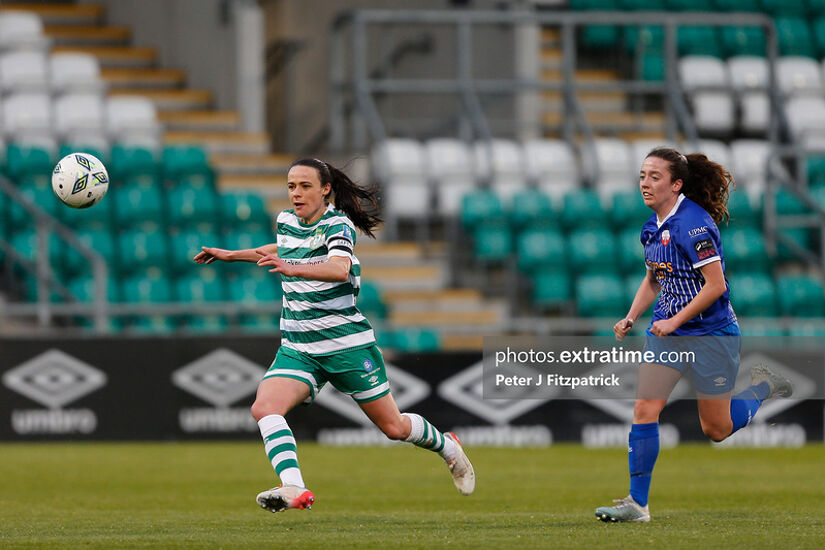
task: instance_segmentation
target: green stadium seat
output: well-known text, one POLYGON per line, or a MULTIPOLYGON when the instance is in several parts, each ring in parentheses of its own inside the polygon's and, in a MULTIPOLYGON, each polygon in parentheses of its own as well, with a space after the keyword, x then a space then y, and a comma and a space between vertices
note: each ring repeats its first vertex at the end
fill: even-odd
MULTIPOLYGON (((589 48, 606 48, 614 46, 618 42, 619 36, 619 28, 614 25, 587 25, 582 29, 580 39, 584 47, 589 48)), ((571 10, 597 10, 612 11, 618 8, 617 0, 571 0, 569 6, 571 10)))
MULTIPOLYGON (((225 248, 232 250, 254 249, 275 242, 275 235, 269 231, 264 231, 248 232, 240 230, 236 230, 225 234, 223 241, 225 248)), ((215 245, 209 244, 204 241, 204 246, 208 246, 212 247, 215 245)))
MULTIPOLYGON (((817 155, 808 155, 806 160, 808 184, 810 188, 825 186, 825 156, 817 155)), ((825 23, 825 17, 822 22, 825 23)))
POLYGON ((727 57, 748 55, 766 57, 766 38, 764 30, 759 27, 737 26, 726 26, 721 28, 721 42, 722 50, 727 57))
POLYGON ((102 150, 95 146, 79 143, 63 143, 59 148, 58 158, 62 158, 74 152, 83 152, 95 157, 107 166, 107 173, 108 171, 110 156, 109 151, 102 150))
POLYGON ((704 26, 683 26, 678 29, 677 34, 677 47, 680 55, 701 55, 718 57, 722 56, 721 42, 714 27, 704 26))
MULTIPOLYGON (((115 255, 115 242, 111 233, 89 229, 82 229, 75 233, 79 240, 85 244, 94 251, 101 255, 104 260, 108 262, 112 261, 115 255)), ((63 271, 74 275, 83 273, 87 276, 91 276, 93 267, 91 263, 82 255, 67 244, 61 245, 65 250, 64 260, 61 267, 63 271)))
POLYGON ((219 198, 220 202, 222 219, 226 228, 242 228, 248 230, 269 230, 272 226, 272 220, 266 208, 263 197, 259 193, 252 191, 222 193, 219 198))
POLYGON ((825 337, 825 319, 806 319, 796 321, 789 326, 788 335, 793 338, 816 339, 817 343, 821 342, 822 338, 825 337))
POLYGON ((779 53, 783 56, 803 56, 815 58, 814 41, 810 27, 805 19, 793 17, 776 17, 775 22, 778 37, 779 53))
POLYGON ((229 323, 225 315, 213 314, 206 314, 202 315, 194 315, 190 316, 181 324, 181 328, 196 334, 217 334, 225 332, 229 327, 229 323))
POLYGON ((111 161, 107 168, 114 186, 139 187, 152 187, 160 185, 160 162, 153 151, 141 148, 126 147, 116 144, 111 151, 111 161))
POLYGON ((761 0, 713 0, 717 10, 729 12, 760 12, 762 9, 761 0))
MULTIPOLYGON (((184 272, 196 273, 201 271, 204 267, 194 262, 193 258, 202 251, 202 246, 208 246, 212 247, 223 248, 223 243, 218 233, 214 232, 204 232, 193 230, 182 230, 171 238, 171 251, 172 255, 171 264, 173 270, 179 273, 184 272)), ((245 263, 246 265, 250 266, 253 264, 245 263)))
POLYGON ((549 270, 544 272, 540 270, 532 275, 532 291, 531 300, 534 305, 539 308, 544 309, 550 308, 555 309, 563 307, 572 300, 571 285, 571 281, 567 272, 561 272, 549 270))
POLYGON ((109 233, 112 227, 112 219, 114 215, 114 200, 111 191, 98 203, 93 208, 83 209, 76 209, 65 207, 58 209, 59 219, 66 225, 75 230, 90 230, 109 233))
POLYGON ((577 279, 575 293, 578 315, 585 317, 612 317, 619 318, 627 313, 624 285, 618 276, 610 274, 591 274, 583 275, 577 279))
POLYGON ((803 275, 785 275, 777 278, 776 285, 781 314, 790 317, 825 317, 825 293, 822 282, 819 278, 803 275))
POLYGON ((563 207, 560 216, 563 228, 568 231, 584 227, 603 227, 607 214, 604 209, 600 198, 595 191, 588 189, 584 189, 571 192, 565 195, 563 201, 563 207))
POLYGON ((168 280, 160 268, 150 268, 134 274, 122 281, 121 288, 121 294, 124 301, 128 303, 148 302, 157 303, 169 302, 172 298, 172 291, 168 280))
POLYGON ((129 273, 153 267, 165 268, 169 263, 169 259, 166 236, 158 230, 152 231, 131 230, 121 233, 118 238, 119 254, 119 273, 129 273))
POLYGON ((730 290, 730 297, 734 310, 739 316, 750 317, 774 317, 778 315, 778 311, 776 289, 772 278, 764 273, 744 273, 731 275, 728 279, 730 290))
POLYGON ((613 207, 610 213, 611 222, 614 228, 621 229, 632 227, 638 228, 640 233, 641 228, 652 214, 652 210, 644 204, 640 192, 636 190, 616 192, 613 196, 613 207))
POLYGON ((161 315, 149 315, 138 317, 132 320, 129 331, 138 334, 163 335, 167 335, 176 331, 177 324, 173 317, 161 315))
POLYGON ((396 331, 394 339, 395 346, 399 351, 411 353, 415 353, 430 352, 439 350, 441 345, 439 335, 435 330, 423 328, 407 328, 396 331))
MULTIPOLYGON (((637 274, 626 276, 623 282, 625 291, 625 313, 629 310, 641 283, 646 274, 647 273, 641 273, 637 274)), ((641 317, 646 318, 652 318, 653 312, 655 305, 655 300, 644 313, 642 313, 641 317)), ((610 333, 612 335, 612 328, 610 333)))
MULTIPOLYGON (((778 231, 780 235, 784 235, 803 249, 811 250, 811 232, 810 228, 802 227, 790 227, 786 228, 780 228, 778 231)), ((777 256, 780 261, 784 261, 797 260, 798 258, 788 246, 778 242, 777 247, 777 256)))
POLYGON ((473 233, 477 227, 483 224, 494 223, 502 223, 506 221, 506 215, 501 200, 493 191, 486 189, 480 189, 471 192, 462 197, 461 209, 460 214, 462 225, 468 233, 473 233))
POLYGON ((619 262, 618 262, 616 241, 612 233, 603 229, 583 229, 571 233, 568 238, 567 246, 571 271, 578 274, 611 273, 618 272, 619 262))
POLYGON ((725 229, 721 235, 727 273, 737 273, 743 271, 769 273, 772 266, 771 260, 767 253, 765 240, 761 230, 751 227, 741 227, 725 229))
POLYGON ((550 197, 537 189, 526 189, 515 194, 512 199, 510 207, 510 221, 517 232, 528 228, 532 229, 558 227, 559 221, 550 197))
POLYGON ((244 332, 256 334, 275 334, 279 331, 280 317, 277 313, 270 314, 266 313, 258 314, 243 314, 240 318, 239 325, 244 332))
POLYGON ((809 8, 809 13, 813 15, 817 16, 825 14, 825 0, 808 0, 809 8))
MULTIPOLYGON (((786 332, 781 325, 772 320, 764 319, 741 319, 738 321, 745 344, 758 338, 769 338, 786 337, 786 332)), ((734 309, 736 308, 734 303, 734 309)))
MULTIPOLYGON (((35 228, 21 228, 13 234, 10 240, 10 244, 20 256, 29 261, 35 261, 38 257, 38 237, 35 228)), ((59 267, 62 260, 63 252, 65 247, 62 240, 53 233, 50 233, 47 238, 49 249, 49 264, 53 270, 59 267)))
POLYGON ((792 193, 783 188, 778 190, 775 195, 776 205, 776 211, 779 215, 786 216, 801 215, 809 213, 809 211, 803 203, 792 193))
POLYGON ((227 288, 229 301, 236 303, 254 304, 265 303, 280 303, 282 298, 282 290, 279 276, 260 268, 255 268, 249 264, 250 268, 242 273, 238 273, 228 281, 227 288))
POLYGON ((206 153, 202 148, 193 146, 172 146, 164 148, 162 155, 162 169, 164 177, 179 184, 188 184, 199 189, 208 188, 214 188, 214 172, 209 164, 206 153))
POLYGON ((762 226, 761 212, 753 207, 747 194, 742 190, 735 190, 730 193, 727 205, 730 217, 729 222, 730 227, 737 228, 749 227, 758 228, 762 226))
MULTIPOLYGON (((42 211, 51 216, 58 216, 63 209, 70 209, 62 205, 55 195, 50 185, 37 184, 31 181, 18 187, 18 191, 27 199, 42 211)), ((36 223, 36 218, 18 202, 9 200, 8 211, 11 230, 34 227, 36 223)))
POLYGON ((38 184, 50 185, 51 174, 57 161, 48 150, 31 146, 12 144, 8 146, 6 153, 6 163, 9 176, 20 183, 23 178, 31 176, 36 178, 38 184))
POLYGON ((474 258, 484 263, 495 263, 502 262, 508 259, 512 253, 512 235, 508 226, 503 224, 494 224, 486 223, 475 229, 473 234, 474 248, 474 258))
POLYGON ((114 203, 115 222, 119 228, 128 228, 150 224, 163 225, 164 215, 164 199, 163 194, 159 187, 123 187, 108 190, 113 196, 109 197, 114 203))
POLYGON ((644 247, 641 243, 641 224, 635 227, 631 226, 627 229, 618 234, 617 242, 618 250, 618 261, 622 273, 626 274, 637 273, 644 274, 645 266, 645 258, 644 247))
POLYGON ((175 283, 175 293, 178 301, 187 303, 219 302, 225 300, 223 280, 216 268, 209 266, 199 266, 199 269, 191 273, 178 277, 175 283))
MULTIPOLYGON (((95 282, 94 278, 90 275, 83 275, 71 279, 67 285, 68 288, 78 301, 82 303, 90 303, 94 301, 96 295, 95 282)), ((110 274, 107 281, 107 294, 109 302, 120 302, 120 286, 116 277, 110 274)))
POLYGON ((548 229, 533 229, 522 232, 516 239, 517 263, 519 268, 522 272, 530 274, 540 270, 566 271, 567 265, 567 258, 566 243, 564 237, 560 232, 548 229))
POLYGON ((380 287, 373 283, 362 279, 360 289, 356 301, 357 308, 369 319, 386 319, 388 315, 388 307, 382 296, 380 287))
POLYGON ((637 52, 644 52, 661 54, 664 50, 664 38, 665 34, 664 27, 656 25, 644 25, 646 26, 635 27, 629 26, 624 28, 623 41, 626 52, 630 54, 637 52))
POLYGON ((716 7, 715 3, 711 0, 666 0, 666 7, 671 10, 684 11, 715 11, 716 7))
POLYGON ((620 8, 624 10, 643 11, 664 11, 668 3, 668 0, 619 0, 618 4, 620 8))
POLYGON ((812 30, 817 52, 819 57, 825 56, 825 17, 820 16, 812 21, 812 30))
POLYGON ((209 187, 200 189, 188 184, 178 184, 173 187, 167 195, 168 205, 168 219, 171 226, 176 227, 184 227, 194 225, 200 222, 209 222, 213 223, 217 220, 219 204, 217 194, 209 187))
POLYGON ((776 17, 806 17, 808 0, 761 0, 763 9, 767 13, 776 17))
POLYGON ((664 55, 659 53, 646 53, 638 58, 638 64, 637 77, 645 81, 654 82, 663 81, 666 75, 664 55))
POLYGON ((387 329, 376 330, 375 331, 376 342, 379 348, 383 350, 393 349, 394 351, 397 347, 396 340, 396 331, 387 329))

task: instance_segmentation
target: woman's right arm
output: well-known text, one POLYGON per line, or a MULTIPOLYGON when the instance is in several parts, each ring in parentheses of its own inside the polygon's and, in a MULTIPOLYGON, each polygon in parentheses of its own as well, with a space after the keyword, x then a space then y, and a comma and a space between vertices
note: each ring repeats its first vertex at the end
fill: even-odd
POLYGON ((655 274, 652 270, 648 270, 636 293, 630 309, 625 318, 621 320, 614 325, 614 331, 617 341, 623 341, 635 322, 650 306, 656 299, 661 289, 660 285, 656 279, 655 274))
POLYGON ((209 264, 216 260, 220 260, 228 262, 243 261, 257 263, 261 256, 256 250, 262 249, 273 255, 277 255, 277 244, 274 243, 250 249, 236 250, 229 250, 218 248, 202 247, 202 251, 193 258, 196 263, 205 264, 209 264))

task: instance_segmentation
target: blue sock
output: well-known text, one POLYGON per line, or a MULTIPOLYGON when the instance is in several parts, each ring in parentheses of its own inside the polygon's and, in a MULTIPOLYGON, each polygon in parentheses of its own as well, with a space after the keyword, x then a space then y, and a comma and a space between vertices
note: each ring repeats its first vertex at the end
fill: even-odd
POLYGON ((733 425, 733 432, 747 426, 759 408, 763 400, 767 398, 770 393, 770 388, 767 382, 761 382, 759 385, 751 386, 740 393, 735 395, 731 399, 730 414, 733 425))
POLYGON ((629 436, 629 447, 630 495, 640 506, 647 506, 652 472, 659 452, 659 422, 640 424, 633 424, 629 436))

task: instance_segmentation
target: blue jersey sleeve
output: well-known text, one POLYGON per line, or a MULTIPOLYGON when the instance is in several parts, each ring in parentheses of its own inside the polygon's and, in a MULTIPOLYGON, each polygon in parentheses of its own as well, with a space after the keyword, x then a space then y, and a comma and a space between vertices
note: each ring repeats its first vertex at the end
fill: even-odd
POLYGON ((721 248, 718 228, 708 214, 701 210, 701 215, 685 216, 679 225, 679 230, 675 240, 680 251, 689 261, 695 270, 714 261, 721 261, 721 248))

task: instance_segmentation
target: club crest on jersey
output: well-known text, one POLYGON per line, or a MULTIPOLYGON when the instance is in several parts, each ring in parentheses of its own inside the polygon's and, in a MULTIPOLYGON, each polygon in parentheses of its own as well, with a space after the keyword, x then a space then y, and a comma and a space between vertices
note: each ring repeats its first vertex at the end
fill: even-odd
POLYGON ((366 358, 363 362, 363 367, 365 371, 370 372, 373 370, 374 366, 371 360, 367 359, 366 358))
POLYGON ((662 232, 661 237, 661 241, 664 246, 668 245, 671 239, 671 236, 669 230, 668 231, 667 229, 662 232))
POLYGON ((315 232, 309 242, 309 248, 313 250, 317 249, 324 244, 324 227, 320 227, 315 230, 315 232))

